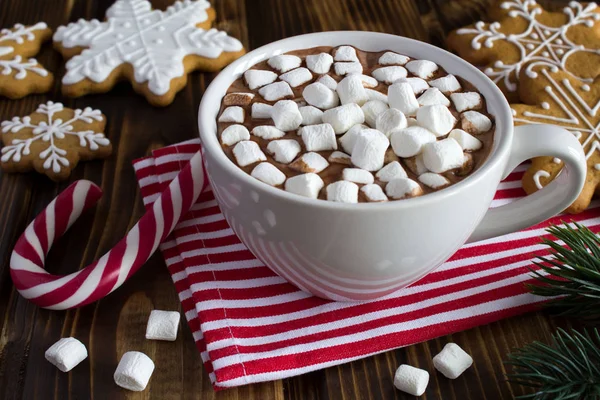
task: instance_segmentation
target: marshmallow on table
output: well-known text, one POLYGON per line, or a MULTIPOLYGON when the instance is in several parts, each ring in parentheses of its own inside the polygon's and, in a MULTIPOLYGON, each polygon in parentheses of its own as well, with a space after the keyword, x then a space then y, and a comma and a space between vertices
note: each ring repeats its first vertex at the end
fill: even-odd
POLYGON ((438 69, 438 65, 431 61, 427 60, 414 60, 409 62, 405 65, 406 69, 418 77, 423 79, 427 79, 431 77, 438 69))
POLYGON ((390 107, 399 110, 407 116, 413 116, 420 107, 413 90, 411 86, 408 82, 400 82, 392 85, 388 88, 388 102, 390 107))
POLYGON ((279 77, 281 80, 286 82, 292 87, 297 87, 313 79, 313 77, 310 71, 307 68, 301 67, 290 71, 283 74, 279 77))
POLYGON ((307 103, 318 108, 323 109, 330 109, 337 106, 339 103, 339 98, 336 92, 330 89, 321 83, 317 82, 310 84, 305 87, 302 94, 307 103))
POLYGON ((309 152, 304 154, 292 163, 290 164, 290 168, 300 172, 306 173, 311 172, 315 173, 319 173, 328 167, 329 165, 328 161, 323 157, 319 154, 315 152, 309 152))
POLYGON ((396 199, 400 199, 419 196, 423 194, 423 191, 420 185, 416 182, 408 178, 397 178, 388 182, 385 189, 387 196, 396 199))
POLYGON ((271 111, 271 117, 274 122, 276 128, 285 131, 291 131, 299 128, 303 119, 298 107, 297 103, 291 100, 281 100, 274 105, 271 111))
POLYGON ((419 126, 412 126, 402 129, 393 131, 391 135, 390 140, 394 153, 400 157, 406 158, 415 156, 421 152, 425 144, 437 141, 437 139, 435 135, 426 129, 419 126))
POLYGON ((379 100, 370 100, 365 103, 362 107, 366 122, 370 127, 375 128, 376 124, 377 117, 382 113, 389 109, 388 105, 384 102, 379 100))
POLYGON ((335 151, 330 154, 330 155, 328 159, 329 163, 334 163, 346 165, 351 165, 351 159, 350 155, 340 151, 335 151))
POLYGON ((314 55, 308 55, 305 59, 308 69, 317 74, 324 74, 328 73, 334 61, 332 56, 327 53, 322 53, 314 55))
POLYGON ((450 379, 455 379, 458 377, 467 369, 472 365, 473 361, 472 357, 461 348, 461 347, 454 343, 449 343, 444 346, 441 352, 436 355, 433 359, 434 367, 446 377, 450 379))
POLYGON ((313 106, 306 106, 298 108, 302 117, 302 125, 311 125, 318 124, 322 123, 322 119, 323 111, 313 106))
POLYGON ((229 93, 224 96, 223 101, 224 106, 242 106, 249 105, 256 95, 252 93, 242 92, 232 92, 234 93, 229 93))
POLYGON ((231 125, 224 129, 221 134, 221 141, 223 145, 231 146, 241 141, 248 140, 250 139, 250 134, 248 130, 244 125, 231 125))
POLYGON ((428 83, 424 79, 416 77, 410 77, 408 78, 402 78, 395 82, 396 83, 400 83, 404 82, 409 83, 415 95, 422 93, 430 87, 428 83))
POLYGON ((438 189, 446 186, 450 184, 449 180, 443 176, 435 173, 430 172, 426 172, 418 177, 418 180, 425 185, 429 187, 434 189, 438 189))
POLYGON ((336 49, 336 51, 334 57, 335 62, 336 61, 351 61, 358 62, 359 60, 356 51, 353 47, 349 46, 341 46, 336 49))
POLYGON ((180 319, 180 312, 174 311, 152 310, 148 319, 145 337, 151 340, 157 340, 174 341, 176 340, 180 319))
POLYGON ((334 69, 336 74, 341 76, 349 74, 363 74, 363 65, 359 62, 336 62, 334 65, 334 69))
POLYGON ((123 354, 114 374, 114 379, 116 384, 121 387, 133 391, 141 391, 145 389, 150 379, 155 367, 153 362, 148 356, 143 353, 135 351, 131 351, 123 354))
POLYGON ((369 100, 378 100, 384 102, 384 103, 388 103, 388 98, 387 94, 382 93, 376 90, 367 88, 366 90, 368 97, 369 95, 369 100))
POLYGON ((392 52, 385 52, 379 59, 378 63, 381 65, 403 65, 407 63, 410 59, 409 57, 392 52))
POLYGON ((255 167, 252 171, 251 176, 263 182, 272 186, 276 186, 280 185, 284 183, 286 179, 286 175, 273 165, 267 162, 262 162, 255 167))
POLYGON ((369 98, 362 81, 358 75, 349 75, 339 82, 336 90, 338 94, 341 104, 357 103, 360 107, 369 100, 369 98))
POLYGON ((287 82, 279 81, 260 88, 259 93, 265 100, 270 101, 276 101, 288 97, 293 96, 293 92, 290 86, 287 82))
POLYGON ((349 203, 358 203, 358 195, 359 187, 355 183, 344 180, 343 181, 339 181, 329 184, 326 189, 327 195, 327 200, 336 202, 349 203))
POLYGON ((399 79, 407 77, 407 71, 404 67, 400 66, 386 66, 388 67, 383 67, 376 69, 372 72, 373 77, 379 81, 384 83, 391 84, 395 82, 399 79))
POLYGON ((481 141, 475 137, 464 131, 460 129, 453 129, 450 133, 448 137, 456 140, 462 148, 463 150, 468 151, 475 151, 480 149, 483 145, 481 141))
POLYGON ((284 55, 279 55, 272 57, 268 61, 268 65, 273 68, 277 70, 281 73, 284 73, 296 68, 300 67, 302 61, 299 57, 292 55, 288 55, 282 54, 284 55))
POLYGON ((490 119, 485 115, 476 111, 467 111, 461 114, 461 128, 468 133, 479 134, 489 131, 492 127, 492 123, 490 119))
POLYGON ((277 162, 284 164, 288 164, 294 160, 301 150, 301 146, 296 140, 290 139, 283 139, 279 140, 275 140, 271 142, 267 145, 267 150, 273 157, 277 162))
POLYGON ((254 103, 252 104, 251 113, 251 117, 254 119, 269 119, 271 118, 271 114, 272 108, 274 106, 264 103, 254 103))
POLYGON ((277 74, 271 71, 250 69, 244 73, 244 78, 250 89, 253 90, 272 83, 278 78, 277 74))
POLYGON ((301 128, 298 132, 301 136, 307 151, 316 151, 337 150, 337 142, 334 130, 329 123, 324 123, 317 125, 308 125, 301 128))
POLYGON ((62 338, 45 351, 45 359, 47 360, 58 368, 61 372, 68 372, 76 366, 82 361, 86 359, 88 355, 85 345, 78 340, 72 337, 62 338))
POLYGON ((243 108, 238 106, 230 106, 225 109, 222 113, 218 120, 220 122, 225 122, 244 123, 244 117, 245 113, 243 108))
POLYGON ((340 139, 340 143, 343 149, 349 154, 351 154, 359 132, 364 129, 369 129, 369 127, 365 125, 360 124, 356 124, 349 129, 340 139))
POLYGON ((267 140, 278 139, 285 136, 285 132, 273 126, 269 126, 265 125, 266 126, 256 126, 252 131, 252 135, 262 138, 267 140))
POLYGON ((429 382, 429 374, 427 371, 404 364, 402 364, 397 370, 394 377, 394 385, 397 389, 412 395, 415 396, 421 396, 425 391, 429 382))
POLYGON ((369 202, 379 202, 388 201, 387 197, 384 193, 382 188, 376 184, 370 184, 362 186, 361 190, 369 202))
POLYGON ((407 178, 407 174, 401 165, 398 161, 392 161, 385 166, 376 173, 377 179, 382 182, 389 182, 395 179, 403 178, 407 178))
POLYGON ((316 81, 326 86, 328 88, 334 91, 337 89, 337 81, 334 79, 329 75, 323 75, 316 81))
POLYGON ((294 177, 288 178, 285 184, 285 190, 292 193, 300 195, 306 197, 315 199, 318 198, 319 192, 324 187, 324 183, 320 176, 314 173, 305 173, 307 174, 298 175, 294 177))
POLYGON ((325 111, 322 118, 324 123, 328 123, 332 126, 336 134, 341 134, 347 132, 352 127, 357 124, 363 124, 365 121, 364 113, 359 105, 352 103, 344 105, 325 111))
POLYGON ((427 172, 428 170, 425 165, 423 160, 423 156, 424 155, 420 154, 416 156, 404 159, 405 164, 414 174, 418 176, 422 174, 427 172))
POLYGON ((237 143, 233 149, 233 153, 236 160, 239 166, 242 167, 261 161, 266 161, 266 157, 260 148, 260 146, 254 141, 245 140, 237 143))
POLYGON ((479 93, 475 92, 462 92, 460 93, 451 93, 450 97, 455 106, 456 110, 459 112, 480 108, 482 105, 482 99, 479 93))
POLYGON ((437 137, 444 136, 450 132, 454 127, 457 121, 448 108, 442 105, 430 105, 419 108, 416 115, 419 125, 427 129, 436 135, 437 137))
POLYGON ((376 129, 383 133, 389 137, 393 131, 405 128, 407 125, 406 117, 401 111, 395 108, 391 108, 379 114, 376 120, 376 129))
POLYGON ((374 183, 374 178, 372 173, 368 171, 358 168, 345 168, 342 172, 342 180, 348 181, 360 184, 370 184, 374 183))
POLYGON ((368 75, 360 74, 354 74, 359 77, 362 82, 364 87, 367 88, 373 88, 379 85, 379 82, 374 78, 368 75))
POLYGON ((427 169, 433 172, 442 173, 452 169, 458 168, 463 165, 465 158, 462 148, 454 138, 448 138, 435 142, 426 144, 423 148, 423 160, 427 169))
POLYGON ((451 105, 450 101, 445 95, 440 92, 440 90, 434 87, 428 89, 417 99, 419 104, 422 106, 440 104, 448 107, 451 105))
POLYGON ((451 93, 461 89, 461 85, 454 75, 449 74, 449 75, 433 80, 429 81, 430 86, 438 88, 441 92, 446 93, 451 93))
POLYGON ((374 129, 367 129, 359 131, 352 151, 351 160, 354 165, 368 171, 377 171, 383 167, 386 151, 389 146, 389 140, 386 135, 379 131, 374 129))

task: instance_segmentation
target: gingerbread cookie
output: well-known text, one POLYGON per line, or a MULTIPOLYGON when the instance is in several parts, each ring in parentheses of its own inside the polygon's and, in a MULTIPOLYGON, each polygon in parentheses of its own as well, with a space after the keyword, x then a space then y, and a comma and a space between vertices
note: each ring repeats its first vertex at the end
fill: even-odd
POLYGON ((144 95, 152 105, 165 106, 172 102, 176 93, 187 84, 187 74, 194 70, 217 71, 245 53, 241 43, 224 32, 209 28, 216 15, 207 0, 178 1, 164 11, 154 10, 148 0, 118 0, 106 11, 106 22, 81 20, 58 28, 53 38, 56 49, 70 59, 66 64, 66 73, 62 80, 64 94, 75 98, 90 93, 108 92, 116 83, 124 78, 130 80, 135 91, 144 95))
POLYGON ((28 58, 38 53, 43 42, 51 38, 52 32, 45 23, 41 22, 31 26, 25 26, 17 23, 13 28, 0 30, 0 96, 5 96, 12 99, 18 99, 32 93, 43 93, 49 91, 53 82, 53 75, 33 58, 28 58))
POLYGON ((23 117, 15 117, 9 121, 1 122, 1 136, 4 146, 1 151, 1 168, 9 172, 24 172, 34 169, 56 181, 65 180, 80 160, 87 160, 104 158, 111 154, 112 147, 110 142, 102 132, 106 124, 106 118, 100 111, 89 108, 73 110, 65 107, 60 103, 54 103, 50 101, 45 104, 41 104, 33 114, 23 117))
POLYGON ((451 32, 447 39, 448 47, 466 60, 481 68, 501 89, 512 103, 518 101, 518 88, 521 71, 529 72, 537 66, 551 66, 567 72, 571 76, 579 78, 588 83, 600 73, 600 8, 594 3, 585 4, 572 1, 560 12, 549 12, 544 10, 533 0, 501 0, 491 8, 490 17, 493 23, 478 22, 470 26, 451 32))

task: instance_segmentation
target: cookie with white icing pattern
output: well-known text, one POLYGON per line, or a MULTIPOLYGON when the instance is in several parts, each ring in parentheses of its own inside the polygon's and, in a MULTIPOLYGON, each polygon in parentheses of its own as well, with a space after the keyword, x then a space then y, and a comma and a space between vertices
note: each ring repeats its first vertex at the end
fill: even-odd
POLYGON ((156 106, 170 105, 176 95, 187 83, 187 74, 195 70, 216 72, 246 52, 238 40, 210 27, 216 15, 207 0, 191 0, 177 1, 164 11, 152 9, 151 3, 146 0, 118 0, 106 11, 106 22, 80 20, 58 28, 53 38, 55 47, 67 59, 66 72, 62 80, 62 91, 66 96, 77 97, 90 93, 101 93, 109 91, 118 82, 124 79, 130 80, 135 91, 145 96, 150 103, 156 106))

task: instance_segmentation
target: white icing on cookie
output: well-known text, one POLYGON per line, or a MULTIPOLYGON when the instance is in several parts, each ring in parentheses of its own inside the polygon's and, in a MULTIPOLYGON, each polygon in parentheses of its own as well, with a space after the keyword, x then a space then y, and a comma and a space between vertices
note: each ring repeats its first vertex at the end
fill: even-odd
POLYGON ((546 171, 544 170, 539 170, 534 174, 533 179, 535 184, 538 189, 542 189, 544 187, 543 186, 540 181, 540 178, 548 178, 552 175, 546 171))
MULTIPOLYGON (((11 45, 11 41, 21 45, 26 41, 32 41, 36 38, 34 31, 46 29, 47 25, 41 22, 29 27, 17 23, 12 30, 8 29, 4 29, 0 30, 0 57, 8 55, 14 52, 14 48, 11 45)), ((0 59, 0 74, 4 75, 8 75, 16 71, 14 78, 20 80, 24 79, 27 75, 29 71, 44 77, 48 75, 48 71, 40 67, 37 61, 33 58, 24 61, 20 55, 16 55, 11 59, 0 59)))

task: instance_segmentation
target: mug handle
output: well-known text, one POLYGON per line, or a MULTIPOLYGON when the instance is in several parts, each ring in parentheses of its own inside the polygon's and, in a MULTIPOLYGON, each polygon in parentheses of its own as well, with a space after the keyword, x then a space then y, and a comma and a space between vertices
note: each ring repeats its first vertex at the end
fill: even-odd
POLYGON ((565 129, 554 125, 536 124, 516 126, 511 151, 502 179, 506 178, 518 165, 527 160, 535 157, 546 156, 559 157, 564 163, 564 167, 558 176, 549 184, 541 190, 523 198, 506 205, 491 209, 486 214, 467 242, 473 242, 490 238, 521 230, 543 221, 563 211, 575 201, 583 188, 587 173, 587 163, 583 149, 578 139, 565 129))

